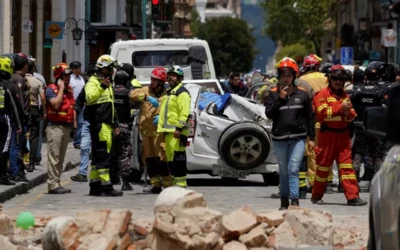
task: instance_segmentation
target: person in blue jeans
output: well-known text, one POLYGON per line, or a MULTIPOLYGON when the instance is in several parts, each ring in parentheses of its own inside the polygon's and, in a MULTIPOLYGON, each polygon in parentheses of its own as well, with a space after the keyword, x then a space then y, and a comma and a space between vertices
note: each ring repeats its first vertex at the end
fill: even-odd
POLYGON ((90 131, 89 128, 90 124, 86 119, 88 115, 85 106, 85 90, 84 87, 76 100, 75 105, 75 110, 82 114, 82 119, 84 120, 82 126, 80 133, 80 151, 81 149, 80 156, 81 161, 80 166, 78 174, 70 177, 71 181, 82 182, 88 182, 87 175, 90 157, 91 143, 90 131))
POLYGON ((269 94, 265 103, 266 109, 266 116, 273 120, 272 135, 272 144, 279 164, 280 184, 281 202, 280 211, 289 208, 289 198, 292 206, 299 206, 299 170, 302 163, 305 150, 305 144, 307 136, 309 137, 308 145, 310 150, 314 150, 315 129, 314 131, 315 119, 312 104, 312 100, 304 88, 296 86, 296 77, 298 73, 298 67, 295 61, 290 58, 284 58, 277 64, 279 81, 276 87, 271 89, 269 94))

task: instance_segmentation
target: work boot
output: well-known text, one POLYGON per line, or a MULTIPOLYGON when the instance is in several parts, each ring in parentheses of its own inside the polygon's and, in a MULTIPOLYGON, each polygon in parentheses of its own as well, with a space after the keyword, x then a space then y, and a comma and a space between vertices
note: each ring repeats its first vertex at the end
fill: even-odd
POLYGON ((162 188, 160 187, 153 187, 155 186, 148 188, 143 190, 143 193, 150 194, 160 194, 162 190, 162 188))
POLYGON ((77 182, 88 182, 87 176, 83 175, 79 173, 77 175, 73 176, 70 177, 71 180, 77 182))
POLYGON ((324 201, 322 199, 318 198, 311 198, 311 202, 314 204, 320 205, 324 205, 324 201))
POLYGON ((33 172, 35 169, 35 165, 32 161, 27 167, 27 169, 26 167, 27 172, 33 172))
POLYGON ((344 193, 344 190, 341 183, 338 185, 338 193, 344 193))
POLYGON ((363 200, 360 198, 354 198, 356 199, 348 200, 347 205, 350 206, 363 206, 367 204, 368 202, 363 200))
POLYGON ((71 190, 65 189, 61 187, 58 187, 52 190, 48 191, 48 194, 64 194, 71 193, 71 190))
POLYGON ((301 189, 300 187, 299 194, 299 199, 306 199, 307 193, 307 189, 306 187, 302 187, 301 189))
POLYGON ((291 202, 291 206, 295 206, 299 207, 299 199, 292 199, 291 202))
POLYGON ((287 210, 289 206, 289 200, 286 196, 285 198, 280 198, 281 200, 281 205, 279 209, 280 210, 287 210))
POLYGON ((271 198, 276 199, 277 199, 281 198, 280 193, 280 192, 276 193, 275 193, 271 195, 271 198))
POLYGON ((99 182, 93 182, 89 183, 90 188, 89 195, 90 196, 101 196, 101 183, 99 182))
POLYGON ((123 183, 121 189, 123 191, 133 191, 133 187, 129 184, 129 182, 126 177, 123 181, 123 183))
POLYGON ((1 177, 0 180, 0 185, 15 185, 16 183, 12 181, 6 176, 5 177, 1 177))
POLYGON ((325 194, 333 194, 332 184, 328 184, 326 187, 325 192, 325 194))
POLYGON ((106 191, 102 191, 101 194, 102 197, 118 197, 123 196, 123 192, 122 191, 118 191, 113 189, 114 190, 106 191))

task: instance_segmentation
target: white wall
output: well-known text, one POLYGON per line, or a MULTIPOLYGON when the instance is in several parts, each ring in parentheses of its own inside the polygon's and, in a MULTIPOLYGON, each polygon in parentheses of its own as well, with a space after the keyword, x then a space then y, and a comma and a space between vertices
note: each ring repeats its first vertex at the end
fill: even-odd
POLYGON ((12 52, 12 48, 11 29, 11 21, 12 15, 11 6, 11 0, 0 0, 0 50, 0 54, 3 54, 12 52))
MULTIPOLYGON (((71 26, 66 32, 63 37, 61 51, 65 50, 67 57, 67 64, 73 61, 78 61, 82 63, 82 71, 85 71, 85 46, 86 42, 84 33, 79 45, 76 45, 73 39, 71 31, 76 26, 71 22, 71 26)), ((74 18, 78 21, 81 19, 85 19, 85 1, 79 0, 61 0, 63 5, 63 11, 61 14, 64 22, 69 16, 74 18)), ((84 28, 84 23, 82 20, 80 23, 80 28, 84 28)), ((70 25, 68 24, 65 26, 67 27, 70 25)))

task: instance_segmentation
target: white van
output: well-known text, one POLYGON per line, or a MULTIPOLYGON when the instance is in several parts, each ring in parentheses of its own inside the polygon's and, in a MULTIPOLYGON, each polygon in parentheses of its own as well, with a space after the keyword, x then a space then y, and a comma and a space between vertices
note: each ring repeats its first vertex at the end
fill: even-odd
POLYGON ((136 78, 139 82, 148 81, 152 70, 158 67, 167 67, 170 65, 177 65, 181 66, 184 72, 185 80, 192 80, 213 79, 217 78, 211 53, 207 41, 196 39, 148 39, 146 40, 137 40, 121 41, 113 43, 110 47, 109 54, 118 60, 119 63, 128 63, 133 64, 136 78))

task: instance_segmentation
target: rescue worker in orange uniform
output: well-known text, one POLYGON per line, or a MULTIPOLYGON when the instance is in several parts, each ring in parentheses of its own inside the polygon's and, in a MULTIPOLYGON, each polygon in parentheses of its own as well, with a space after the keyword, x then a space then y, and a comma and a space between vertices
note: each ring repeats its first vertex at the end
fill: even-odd
MULTIPOLYGON (((304 59, 303 64, 304 73, 299 79, 307 82, 312 88, 314 92, 314 95, 320 91, 328 86, 328 80, 324 73, 319 72, 320 64, 322 59, 314 54, 311 54, 304 59)), ((306 169, 307 173, 300 172, 299 176, 301 184, 305 184, 306 177, 309 185, 308 190, 310 193, 314 184, 315 173, 317 167, 315 161, 315 153, 312 149, 311 151, 306 148, 305 155, 306 159, 305 161, 307 165, 306 169)), ((327 187, 325 193, 329 194, 333 193, 332 187, 332 183, 333 177, 332 170, 328 177, 327 187)), ((316 132, 317 136, 320 126, 320 124, 317 122, 315 126, 316 132)), ((317 145, 318 137, 316 137, 315 142, 317 145)), ((299 186, 302 187, 302 185, 299 186)))
POLYGON ((157 194, 161 192, 163 187, 165 188, 172 185, 173 180, 169 170, 164 152, 165 151, 160 148, 163 141, 163 135, 157 133, 157 125, 158 121, 159 105, 166 94, 164 86, 167 79, 167 71, 161 67, 153 70, 151 74, 151 85, 135 89, 130 92, 130 100, 134 102, 141 102, 141 109, 139 126, 139 130, 142 136, 143 150, 143 157, 145 161, 152 186, 151 188, 143 190, 144 193, 157 194))
POLYGON ((315 204, 323 204, 322 198, 324 194, 330 170, 335 159, 339 168, 339 177, 349 206, 362 206, 367 204, 367 202, 359 198, 359 191, 357 179, 352 165, 351 138, 349 124, 357 115, 350 102, 348 94, 344 90, 344 85, 346 78, 346 73, 344 68, 340 65, 334 65, 328 73, 328 77, 329 83, 328 87, 323 89, 314 97, 313 102, 317 119, 320 124, 319 138, 318 143, 315 149, 317 167, 311 201, 315 204))

